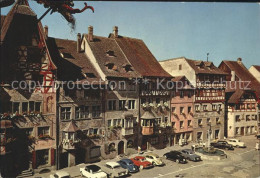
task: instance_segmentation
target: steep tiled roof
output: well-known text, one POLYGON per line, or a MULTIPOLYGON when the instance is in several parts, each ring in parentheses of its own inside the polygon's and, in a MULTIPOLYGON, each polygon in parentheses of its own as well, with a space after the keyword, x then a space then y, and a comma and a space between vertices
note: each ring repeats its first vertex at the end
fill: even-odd
MULTIPOLYGON (((133 66, 130 71, 125 71, 125 66, 127 63, 130 67, 131 65, 126 58, 124 54, 114 39, 105 37, 96 36, 92 37, 94 38, 92 42, 88 41, 88 43, 101 69, 107 77, 118 77, 131 78, 140 77, 140 75, 135 71, 135 67, 133 66)), ((88 39, 87 35, 85 33, 85 38, 88 39)))
POLYGON ((260 84, 257 80, 248 70, 243 64, 242 62, 234 61, 230 61, 224 60, 223 63, 225 63, 231 71, 235 71, 235 75, 242 81, 251 81, 251 85, 252 89, 256 90, 258 93, 259 95, 260 93, 260 84))
POLYGON ((73 133, 79 130, 79 129, 73 121, 71 121, 64 129, 63 131, 66 132, 73 132, 73 133))
POLYGON ((193 89, 194 88, 188 79, 184 76, 177 76, 173 78, 172 81, 175 82, 177 83, 175 84, 175 85, 179 85, 179 89, 193 89), (178 83, 177 82, 181 82, 183 83, 178 83))
POLYGON ((169 73, 164 70, 156 59, 151 52, 147 47, 143 41, 139 39, 132 38, 119 36, 118 38, 114 38, 112 33, 109 37, 115 39, 117 43, 120 47, 126 56, 129 61, 137 72, 139 72, 142 76, 149 77, 167 77, 171 78, 172 77, 169 73))
POLYGON ((222 71, 218 68, 211 62, 201 61, 199 61, 188 59, 185 58, 188 63, 194 70, 196 74, 215 74, 226 75, 226 73, 222 71))
POLYGON ((241 97, 244 93, 244 90, 236 90, 231 96, 228 101, 228 103, 237 103, 241 97))
POLYGON ((29 6, 25 5, 20 5, 17 3, 15 3, 12 8, 9 12, 5 18, 2 25, 2 16, 1 19, 1 42, 4 41, 6 35, 8 31, 9 27, 11 24, 16 14, 28 15, 29 16, 35 16, 36 18, 36 15, 29 6))
POLYGON ((91 83, 98 83, 101 79, 99 75, 87 57, 83 52, 78 53, 77 50, 77 42, 72 40, 59 39, 55 38, 50 38, 49 36, 48 41, 48 45, 51 56, 54 62, 58 68, 58 79, 63 81, 67 81, 71 80, 74 81, 79 80, 79 83, 85 81, 87 81, 91 83))

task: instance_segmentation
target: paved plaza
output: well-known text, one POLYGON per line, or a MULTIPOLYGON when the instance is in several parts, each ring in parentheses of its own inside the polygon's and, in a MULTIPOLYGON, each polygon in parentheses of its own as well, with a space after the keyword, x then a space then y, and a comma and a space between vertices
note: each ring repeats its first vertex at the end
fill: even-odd
MULTIPOLYGON (((131 175, 128 177, 137 177, 135 178, 144 177, 166 178, 169 177, 259 177, 260 173, 259 162, 260 154, 259 150, 255 149, 256 142, 258 142, 255 136, 245 136, 238 139, 246 143, 247 147, 245 148, 235 148, 235 151, 229 150, 225 151, 227 155, 227 159, 216 161, 204 160, 200 162, 192 162, 190 161, 186 164, 178 164, 174 162, 167 160, 163 159, 166 164, 164 167, 155 167, 151 169, 143 170, 137 173, 131 175)), ((87 164, 82 164, 73 167, 62 169, 70 173, 72 177, 81 177, 79 171, 79 167, 83 167, 87 164)), ((191 144, 182 147, 178 146, 174 146, 170 147, 160 150, 154 150, 154 152, 161 156, 165 153, 171 150, 177 150, 185 148, 190 148, 191 144)), ((33 177, 47 177, 55 171, 52 171, 51 173, 43 174, 37 174, 33 177)), ((103 160, 97 164, 104 163, 109 160, 103 160)), ((117 161, 121 158, 116 158, 112 161, 117 161)), ((129 157, 136 156, 133 155, 129 157)))

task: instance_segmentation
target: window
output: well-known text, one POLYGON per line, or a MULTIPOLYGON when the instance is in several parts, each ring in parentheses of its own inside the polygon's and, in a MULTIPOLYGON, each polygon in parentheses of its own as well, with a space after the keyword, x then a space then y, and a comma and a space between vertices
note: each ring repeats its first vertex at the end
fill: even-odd
POLYGON ((67 120, 71 119, 71 108, 69 107, 62 107, 61 110, 61 119, 63 120, 67 120))
POLYGON ((216 119, 216 123, 220 123, 220 120, 218 116, 216 119))
POLYGON ((141 98, 141 104, 145 104, 146 103, 146 99, 145 98, 141 98))
POLYGON ((217 105, 216 104, 212 104, 212 109, 213 111, 217 110, 217 105))
POLYGON ((120 81, 119 84, 119 90, 122 90, 120 91, 125 90, 126 90, 125 81, 120 81))
POLYGON ((28 136, 32 136, 33 132, 33 128, 27 128, 25 129, 24 130, 26 135, 28 136))
POLYGON ((195 110, 196 112, 200 111, 199 105, 195 105, 195 110))
POLYGON ((41 102, 35 102, 35 112, 40 112, 41 110, 41 102))
POLYGON ((14 102, 13 105, 13 113, 18 112, 19 114, 19 109, 20 103, 16 102, 14 102))
POLYGON ((28 110, 28 102, 23 102, 22 105, 22 112, 27 112, 28 110))
POLYGON ((160 102, 160 98, 156 98, 156 104, 159 104, 160 102))
POLYGON ((108 122, 108 127, 111 127, 112 125, 112 121, 110 120, 106 121, 108 122))
POLYGON ((172 127, 175 128, 175 122, 172 122, 172 127))
POLYGON ((153 139, 152 137, 150 141, 152 145, 158 144, 158 140, 159 141, 158 137, 154 137, 153 139))
POLYGON ((89 118, 89 106, 79 106, 81 107, 76 107, 75 110, 75 119, 88 118, 89 118))
POLYGON ((251 107, 251 109, 255 109, 255 104, 252 104, 251 107))
POLYGON ((188 109, 188 113, 191 113, 191 107, 189 105, 188 109))
POLYGON ((193 91, 188 91, 188 98, 191 98, 193 93, 193 91))
POLYGON ((135 109, 135 100, 129 100, 128 103, 128 109, 135 109))
POLYGON ((202 126, 202 119, 198 119, 198 125, 201 126, 202 126))
POLYGON ((180 91, 180 98, 184 98, 184 91, 180 91))
POLYGON ((176 107, 172 107, 171 111, 172 109, 172 113, 175 113, 176 109, 176 107))
POLYGON ((182 65, 180 63, 179 68, 179 70, 182 70, 182 65))
POLYGON ((108 103, 108 110, 116 110, 116 100, 109 100, 108 103))
POLYGON ((250 115, 246 115, 246 121, 250 121, 250 115))
POLYGON ((97 117, 95 118, 100 117, 101 113, 101 110, 99 105, 95 106, 92 106, 92 117, 97 117))
POLYGON ((207 105, 203 105, 203 110, 206 111, 207 111, 207 105))
POLYGON ((180 121, 180 129, 184 128, 184 121, 180 121))
POLYGON ((191 124, 191 120, 188 120, 188 127, 189 127, 193 126, 191 124))
POLYGON ((34 111, 35 107, 35 102, 33 101, 29 101, 29 110, 30 112, 34 111))
POLYGON ((251 104, 247 104, 247 109, 251 109, 251 104))
POLYGON ((238 104, 235 105, 235 110, 239 110, 240 109, 240 105, 238 104))
POLYGON ((49 135, 49 127, 38 127, 38 136, 40 136, 41 134, 41 136, 45 135, 49 135))
POLYGON ((184 112, 184 107, 180 107, 180 114, 183 114, 184 112))
POLYGON ((119 110, 125 110, 125 108, 126 100, 119 100, 119 110))
POLYGON ((209 117, 208 119, 207 117, 207 123, 209 124, 211 122, 209 117))
POLYGON ((238 122, 240 121, 240 115, 236 115, 235 117, 235 121, 238 122))

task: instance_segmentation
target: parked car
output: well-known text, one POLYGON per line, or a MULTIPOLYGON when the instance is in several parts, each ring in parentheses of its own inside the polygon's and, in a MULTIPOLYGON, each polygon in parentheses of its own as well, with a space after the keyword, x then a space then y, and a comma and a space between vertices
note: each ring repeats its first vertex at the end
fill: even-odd
POLYGON ((106 166, 102 166, 102 170, 108 174, 110 178, 111 176, 112 178, 116 177, 119 177, 128 175, 128 171, 129 172, 126 168, 121 167, 119 163, 115 162, 108 162, 104 165, 106 166))
POLYGON ((89 165, 83 168, 80 168, 81 177, 82 176, 84 176, 90 178, 107 178, 107 174, 103 171, 102 171, 100 167, 94 164, 90 165, 89 165))
POLYGON ((222 141, 220 140, 216 142, 212 142, 211 145, 212 146, 216 148, 223 149, 234 150, 234 148, 230 143, 229 145, 227 141, 222 141))
POLYGON ((178 163, 187 163, 187 159, 183 156, 181 152, 177 151, 171 151, 166 153, 165 152, 164 157, 167 159, 172 160, 178 163))
POLYGON ((195 161, 201 161, 201 156, 198 155, 194 153, 195 152, 190 149, 184 149, 180 151, 185 158, 189 160, 197 162, 195 161))
POLYGON ((152 163, 146 160, 145 157, 141 156, 137 156, 133 158, 131 158, 131 159, 135 165, 139 167, 141 170, 147 168, 152 168, 153 167, 152 163))
POLYGON ((227 143, 235 147, 240 147, 245 148, 246 147, 245 143, 240 141, 241 140, 235 139, 230 139, 226 142, 229 142, 227 143))
POLYGON ((127 169, 130 173, 134 173, 139 171, 139 168, 134 164, 132 160, 128 159, 123 159, 119 161, 118 162, 122 168, 123 168, 127 169))
POLYGON ((162 160, 157 154, 153 153, 147 153, 145 156, 146 160, 150 162, 155 166, 162 166, 166 164, 162 161, 162 160))
POLYGON ((54 174, 52 174, 51 173, 50 178, 70 178, 70 174, 64 171, 59 171, 54 174))

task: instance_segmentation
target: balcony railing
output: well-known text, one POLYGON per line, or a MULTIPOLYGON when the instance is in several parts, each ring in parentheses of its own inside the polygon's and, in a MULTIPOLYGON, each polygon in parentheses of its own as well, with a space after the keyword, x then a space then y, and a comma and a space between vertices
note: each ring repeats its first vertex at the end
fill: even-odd
POLYGON ((123 136, 130 135, 134 134, 134 132, 133 128, 122 128, 122 132, 121 132, 123 136))
POLYGON ((142 126, 142 135, 152 135, 154 132, 154 127, 152 126, 142 126))
POLYGON ((63 147, 63 149, 70 150, 77 148, 75 147, 76 145, 80 140, 67 139, 63 139, 62 143, 63 147))

